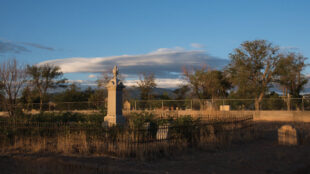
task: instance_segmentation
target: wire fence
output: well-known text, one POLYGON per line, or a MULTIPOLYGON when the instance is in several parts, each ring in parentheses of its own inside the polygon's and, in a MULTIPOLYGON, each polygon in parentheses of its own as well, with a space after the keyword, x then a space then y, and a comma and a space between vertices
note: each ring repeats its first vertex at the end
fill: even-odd
MULTIPOLYGON (((135 110, 184 110, 225 110, 255 110, 255 99, 196 99, 191 99, 187 100, 136 100, 130 101, 130 109, 135 110)), ((267 98, 262 100, 259 104, 259 109, 262 110, 310 110, 310 98, 267 98)))
MULTIPOLYGON (((136 100, 124 101, 123 106, 123 110, 128 111, 169 111, 181 110, 200 111, 208 110, 213 111, 248 111, 255 110, 255 99, 201 99, 189 99, 187 100, 136 100)), ((92 112, 101 112, 105 113, 107 109, 107 101, 98 101, 92 102, 86 101, 84 102, 63 102, 35 103, 20 103, 13 107, 25 113, 37 114, 41 111, 57 112, 68 111, 73 111, 85 113, 92 112)), ((261 110, 272 110, 295 111, 310 111, 310 98, 266 98, 261 101, 259 105, 261 110)), ((0 104, 0 112, 4 112, 8 110, 5 102, 0 104)))
MULTIPOLYGON (((37 113, 40 111, 58 112, 67 111, 102 111, 106 110, 107 106, 107 102, 103 101, 90 102, 87 101, 83 102, 55 102, 41 103, 43 104, 37 103, 20 103, 18 104, 13 107, 24 112, 29 113, 37 113)), ((7 107, 5 103, 1 103, 3 104, 0 104, 0 111, 2 111, 2 112, 7 110, 7 107)))
POLYGON ((141 127, 113 127, 107 128, 103 127, 98 123, 84 123, 38 122, 31 122, 27 121, 21 122, 0 122, 0 152, 3 154, 13 152, 33 153, 40 152, 72 154, 92 154, 101 155, 105 154, 123 157, 146 158, 155 158, 165 155, 169 155, 188 148, 212 148, 219 145, 230 143, 233 141, 241 141, 251 134, 253 116, 250 115, 242 117, 227 120, 208 122, 203 122, 192 124, 175 125, 174 123, 159 123, 154 124, 146 123, 141 127))

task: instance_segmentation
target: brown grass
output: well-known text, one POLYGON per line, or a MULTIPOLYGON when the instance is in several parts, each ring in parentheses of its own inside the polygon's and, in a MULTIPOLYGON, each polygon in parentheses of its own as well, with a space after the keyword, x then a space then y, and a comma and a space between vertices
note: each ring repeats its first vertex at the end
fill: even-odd
POLYGON ((226 127, 221 128, 223 132, 215 133, 214 127, 210 125, 205 129, 200 129, 200 132, 192 138, 191 142, 185 138, 179 138, 146 142, 140 140, 132 134, 128 133, 123 135, 119 135, 115 141, 106 141, 97 136, 87 135, 85 131, 80 131, 55 136, 57 137, 37 136, 17 136, 10 142, 2 143, 1 154, 16 153, 58 153, 66 155, 100 156, 105 155, 109 155, 121 157, 132 157, 143 160, 155 159, 159 157, 168 156, 172 156, 189 148, 198 147, 196 148, 207 150, 217 149, 220 147, 227 147, 234 141, 244 141, 250 137, 240 136, 245 131, 236 131, 228 133, 231 129, 231 125, 226 127))

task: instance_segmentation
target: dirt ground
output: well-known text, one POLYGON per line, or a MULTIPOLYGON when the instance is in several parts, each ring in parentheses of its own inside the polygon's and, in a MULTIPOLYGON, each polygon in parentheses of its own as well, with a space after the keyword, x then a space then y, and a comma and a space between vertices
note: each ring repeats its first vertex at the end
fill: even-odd
MULTIPOLYGON (((193 150, 182 153, 173 157, 160 159, 152 161, 141 161, 130 159, 121 159, 110 157, 83 157, 63 156, 59 154, 11 154, 0 157, 0 174, 19 173, 55 173, 59 174, 66 173, 86 173, 90 174, 95 173, 161 173, 165 174, 170 173, 208 173, 212 174, 233 173, 250 173, 255 174, 266 173, 270 174, 283 173, 296 173, 301 174, 306 173, 310 173, 310 142, 304 141, 301 145, 293 146, 286 146, 278 145, 277 140, 277 128, 285 123, 256 123, 256 129, 264 129, 264 131, 259 133, 258 137, 248 142, 233 144, 229 147, 211 151, 207 151, 193 150)), ((294 126, 307 137, 310 132, 310 124, 298 124, 294 126)))

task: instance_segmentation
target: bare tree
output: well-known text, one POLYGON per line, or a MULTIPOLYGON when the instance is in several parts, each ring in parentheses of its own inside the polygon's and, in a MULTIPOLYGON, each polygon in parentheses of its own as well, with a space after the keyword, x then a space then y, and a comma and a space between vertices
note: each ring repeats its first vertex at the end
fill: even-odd
MULTIPOLYGON (((112 69, 106 72, 102 72, 98 78, 97 80, 97 84, 98 88, 105 88, 106 86, 113 77, 112 70, 112 69)), ((118 74, 118 78, 122 81, 126 80, 125 79, 123 75, 122 74, 118 74)))
POLYGON ((105 88, 109 81, 113 78, 113 74, 111 73, 103 73, 98 77, 97 82, 98 89, 99 88, 105 88))
MULTIPOLYGON (((103 107, 105 101, 105 97, 106 99, 108 94, 106 87, 110 80, 113 78, 112 69, 107 70, 109 71, 105 71, 101 73, 97 79, 97 88, 93 94, 92 94, 88 100, 92 103, 97 107, 103 107)), ((121 81, 124 81, 124 76, 121 74, 119 74, 118 77, 121 81)), ((124 89, 123 94, 123 96, 126 92, 124 89)))
POLYGON ((25 68, 23 65, 18 64, 17 60, 15 59, 9 59, 1 64, 0 69, 0 76, 1 86, 5 96, 5 107, 8 112, 10 117, 12 117, 16 116, 17 104, 17 99, 20 94, 22 88, 26 81, 26 77, 25 68))
POLYGON ((151 95, 152 89, 156 88, 155 77, 153 73, 148 74, 146 73, 141 73, 139 77, 139 81, 137 83, 138 87, 140 90, 140 97, 142 100, 146 100, 151 99, 151 95))

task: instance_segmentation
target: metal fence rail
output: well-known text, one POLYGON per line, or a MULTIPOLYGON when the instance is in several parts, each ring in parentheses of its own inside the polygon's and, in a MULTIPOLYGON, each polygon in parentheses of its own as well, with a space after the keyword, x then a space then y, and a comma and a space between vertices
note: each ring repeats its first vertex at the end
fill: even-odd
MULTIPOLYGON (((131 109, 140 110, 152 110, 156 109, 169 110, 184 110, 188 109, 195 110, 220 110, 220 105, 229 105, 231 110, 255 110, 255 99, 201 99, 203 100, 197 99, 190 99, 186 100, 134 100, 130 101, 131 109)), ((260 110, 310 110, 310 99, 308 98, 264 98, 260 103, 260 110)))
POLYGON ((182 149, 190 147, 202 147, 209 148, 231 140, 235 136, 240 138, 240 134, 244 135, 251 133, 252 123, 253 117, 249 116, 241 118, 229 120, 196 124, 190 124, 176 125, 172 124, 152 125, 137 128, 125 127, 117 127, 105 128, 98 124, 62 123, 38 122, 0 122, 0 153, 7 153, 12 151, 25 152, 50 152, 76 154, 96 154, 100 155, 107 154, 123 157, 138 157, 143 156, 152 157, 173 153, 178 149, 182 149))
MULTIPOLYGON (((188 110, 195 111, 204 110, 209 110, 220 111, 222 106, 228 106, 230 111, 249 110, 247 111, 255 110, 255 99, 205 99, 201 100, 197 99, 189 99, 187 100, 132 100, 124 102, 124 110, 133 111, 133 110, 137 111, 141 110, 146 111, 154 110, 157 111, 161 111, 188 110)), ((105 113, 107 106, 107 102, 103 101, 99 101, 93 102, 86 101, 84 102, 54 102, 44 103, 40 107, 40 103, 20 103, 13 107, 26 113, 34 114, 39 113, 41 107, 41 112, 42 111, 55 112, 61 112, 65 111, 86 113, 93 112, 101 112, 105 113)), ((260 110, 272 110, 295 111, 310 111, 310 98, 268 98, 262 100, 260 104, 260 110)), ((5 103, 0 103, 0 112, 6 112, 6 107, 5 103)))

